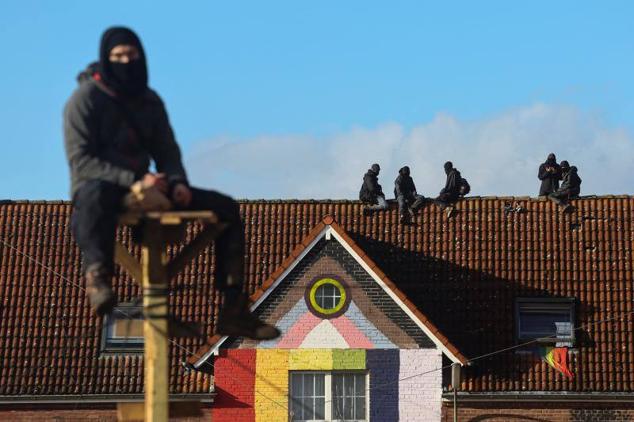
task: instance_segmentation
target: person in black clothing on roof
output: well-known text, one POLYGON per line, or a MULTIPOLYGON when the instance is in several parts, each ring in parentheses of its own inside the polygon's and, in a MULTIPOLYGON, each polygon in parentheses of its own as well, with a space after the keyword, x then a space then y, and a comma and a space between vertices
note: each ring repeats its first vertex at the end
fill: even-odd
POLYGON ((105 31, 101 39, 98 63, 94 63, 78 77, 80 84, 66 104, 64 112, 64 128, 65 148, 71 176, 71 195, 73 207, 71 229, 81 251, 88 294, 94 312, 99 316, 112 312, 117 300, 112 288, 114 244, 118 215, 124 212, 131 189, 141 189, 157 199, 157 203, 141 203, 142 210, 163 209, 171 205, 176 209, 213 210, 228 227, 215 243, 216 256, 215 285, 224 295, 224 304, 216 325, 216 332, 221 335, 242 336, 258 339, 270 339, 279 336, 279 331, 251 314, 248 308, 248 300, 242 290, 244 278, 244 231, 237 202, 223 194, 191 187, 182 164, 180 150, 177 144, 163 103, 157 93, 148 87, 148 77, 145 54, 140 40, 132 30, 122 27, 114 27, 105 31), (149 172, 150 159, 154 161, 158 173, 149 172))
POLYGON ((448 216, 451 217, 455 214, 455 210, 452 205, 461 197, 469 193, 470 189, 469 185, 465 179, 463 179, 459 171, 455 168, 453 166, 452 162, 448 161, 444 164, 444 169, 447 176, 445 187, 440 192, 439 196, 433 201, 443 210, 449 207, 448 216))
POLYGON ((424 198, 422 195, 418 195, 416 189, 414 182, 410 174, 410 168, 407 166, 403 166, 399 171, 399 175, 396 179, 394 193, 399 206, 400 220, 401 223, 410 223, 416 212, 424 205, 424 198))
POLYGON ((580 194, 580 186, 582 182, 581 178, 577 175, 578 171, 576 166, 569 166, 568 161, 562 161, 561 166, 563 177, 562 184, 556 192, 549 194, 548 198, 559 205, 565 208, 561 211, 570 212, 574 210, 573 206, 569 204, 569 200, 576 197, 580 194))
POLYGON ((380 170, 379 164, 374 163, 368 170, 364 176, 362 186, 359 194, 359 198, 366 206, 364 209, 364 213, 375 211, 386 210, 388 206, 381 186, 378 182, 378 177, 380 170))
POLYGON ((561 166, 557 164, 555 154, 551 152, 548 156, 546 161, 540 165, 538 172, 538 177, 541 182, 539 196, 546 196, 556 191, 559 187, 559 182, 562 177, 561 166))

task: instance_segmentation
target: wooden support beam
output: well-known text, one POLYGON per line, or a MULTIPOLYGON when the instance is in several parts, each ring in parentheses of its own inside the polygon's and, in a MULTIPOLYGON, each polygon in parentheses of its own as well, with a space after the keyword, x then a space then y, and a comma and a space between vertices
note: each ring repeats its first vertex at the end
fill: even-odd
POLYGON ((137 260, 131 255, 125 247, 118 242, 115 242, 115 258, 116 262, 124 268, 134 280, 138 282, 138 281, 142 279, 142 273, 141 266, 137 260))
POLYGON ((144 313, 144 335, 145 339, 144 354, 145 394, 145 422, 167 422, 169 417, 168 410, 169 377, 168 366, 169 357, 168 338, 168 308, 167 304, 168 292, 168 280, 164 265, 165 248, 160 221, 154 220, 148 220, 144 226, 144 232, 142 248, 142 277, 144 313))
MULTIPOLYGON (((145 343, 144 350, 145 402, 140 404, 130 403, 121 403, 118 407, 118 417, 120 421, 144 420, 148 422, 168 422, 173 406, 173 416, 200 416, 200 403, 175 403, 172 407, 169 402, 169 345, 170 325, 168 321, 168 294, 169 280, 180 271, 219 235, 228 225, 219 222, 215 214, 209 211, 128 213, 120 217, 119 224, 138 225, 143 222, 142 255, 140 264, 121 244, 115 243, 115 259, 143 288, 144 319, 143 324, 145 343), (179 238, 179 234, 184 232, 184 223, 193 220, 200 221, 207 226, 167 265, 166 260, 166 242, 179 238)), ((194 324, 172 324, 173 334, 184 335, 195 335, 197 330, 194 324)))
POLYGON ((208 246, 220 233, 226 229, 227 225, 228 224, 220 223, 218 224, 206 226, 191 242, 184 246, 180 253, 169 262, 167 269, 167 275, 168 279, 171 279, 177 275, 187 264, 198 256, 202 250, 208 246))

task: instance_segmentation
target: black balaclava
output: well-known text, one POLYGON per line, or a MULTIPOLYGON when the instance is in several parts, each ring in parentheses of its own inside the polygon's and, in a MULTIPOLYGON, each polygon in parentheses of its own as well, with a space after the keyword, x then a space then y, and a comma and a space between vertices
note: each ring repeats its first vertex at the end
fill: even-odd
POLYGON ((404 167, 400 169, 399 173, 405 176, 409 176, 410 174, 410 168, 408 166, 404 166, 404 167))
POLYGON ((380 168, 379 164, 375 163, 374 165, 373 163, 370 169, 370 170, 377 174, 379 174, 380 170, 380 168))
POLYGON ((547 158, 546 162, 550 164, 555 164, 556 162, 556 157, 554 153, 550 153, 547 158))
POLYGON ((99 55, 99 61, 102 79, 106 85, 117 93, 125 97, 134 97, 143 93, 147 88, 148 77, 147 70, 145 53, 140 40, 136 34, 130 29, 125 27, 111 27, 103 33, 101 40, 99 55), (110 52, 116 45, 126 44, 135 46, 139 51, 139 59, 126 63, 114 63, 109 60, 110 52))
POLYGON ((449 174, 453 168, 453 166, 452 162, 448 161, 444 164, 444 167, 446 174, 449 174))
POLYGON ((560 166, 563 172, 564 172, 568 171, 570 167, 568 161, 565 160, 560 163, 560 166))

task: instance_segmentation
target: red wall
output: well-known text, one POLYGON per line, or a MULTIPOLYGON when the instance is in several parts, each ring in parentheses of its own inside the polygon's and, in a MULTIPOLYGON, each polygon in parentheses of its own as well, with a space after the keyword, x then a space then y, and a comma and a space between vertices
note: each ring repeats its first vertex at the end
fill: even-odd
POLYGON ((225 349, 214 360, 214 366, 216 395, 212 415, 213 422, 251 422, 255 420, 254 401, 255 389, 256 349, 230 349, 230 357, 225 349))

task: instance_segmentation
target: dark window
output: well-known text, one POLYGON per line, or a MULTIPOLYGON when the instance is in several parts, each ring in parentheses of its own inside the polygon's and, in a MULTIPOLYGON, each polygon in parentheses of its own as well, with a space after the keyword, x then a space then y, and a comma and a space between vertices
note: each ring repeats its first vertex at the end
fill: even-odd
POLYGON ((143 325, 142 306, 119 305, 110 315, 105 316, 102 337, 102 351, 109 352, 143 352, 144 344, 143 325))
POLYGON ((574 298, 517 298, 517 337, 519 341, 538 340, 545 343, 558 343, 559 346, 571 346, 574 339, 574 298))

